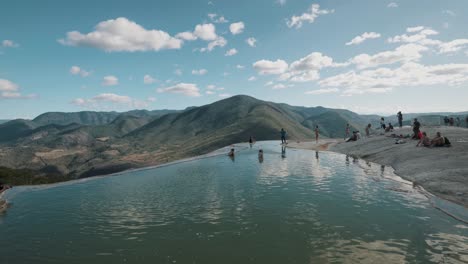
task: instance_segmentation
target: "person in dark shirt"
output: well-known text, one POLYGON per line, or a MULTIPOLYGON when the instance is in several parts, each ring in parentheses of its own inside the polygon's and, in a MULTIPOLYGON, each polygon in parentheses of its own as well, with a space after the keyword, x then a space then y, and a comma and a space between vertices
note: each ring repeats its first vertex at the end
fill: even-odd
POLYGON ((282 144, 287 143, 286 140, 286 132, 282 127, 280 132, 281 136, 281 142, 282 144))
POLYGON ((400 128, 402 128, 403 116, 400 110, 397 114, 399 125, 400 128))
POLYGON ((413 133, 414 133, 412 138, 415 139, 419 139, 418 135, 420 131, 420 127, 421 125, 417 118, 414 119, 413 128, 413 133))

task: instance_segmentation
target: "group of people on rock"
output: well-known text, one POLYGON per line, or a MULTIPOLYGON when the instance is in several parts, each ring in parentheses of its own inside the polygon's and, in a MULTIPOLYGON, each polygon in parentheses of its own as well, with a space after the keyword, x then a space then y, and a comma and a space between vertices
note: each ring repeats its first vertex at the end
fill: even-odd
MULTIPOLYGON (((445 126, 455 126, 460 127, 462 122, 460 118, 461 117, 451 117, 445 116, 444 118, 444 122, 445 126)), ((466 116, 465 119, 465 125, 468 129, 468 116, 466 116)))
POLYGON ((440 132, 436 132, 436 136, 432 139, 431 139, 428 137, 426 132, 420 132, 419 139, 419 141, 416 146, 418 147, 419 146, 431 147, 435 146, 436 147, 451 146, 451 143, 447 137, 442 136, 440 132))

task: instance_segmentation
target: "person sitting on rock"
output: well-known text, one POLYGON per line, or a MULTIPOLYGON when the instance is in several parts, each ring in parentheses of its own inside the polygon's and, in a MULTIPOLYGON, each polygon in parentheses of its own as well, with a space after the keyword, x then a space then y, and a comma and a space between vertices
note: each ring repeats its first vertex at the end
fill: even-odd
POLYGON ((357 133, 358 132, 354 131, 353 130, 352 135, 348 140, 345 141, 348 142, 353 141, 357 141, 358 139, 357 133))
POLYGON ((426 132, 422 132, 422 136, 420 140, 416 146, 416 147, 421 146, 430 147, 431 145, 431 141, 427 135, 426 132))
POLYGON ((432 139, 431 144, 433 146, 440 147, 445 145, 445 138, 440 134, 442 133, 438 132, 436 133, 436 137, 432 139))

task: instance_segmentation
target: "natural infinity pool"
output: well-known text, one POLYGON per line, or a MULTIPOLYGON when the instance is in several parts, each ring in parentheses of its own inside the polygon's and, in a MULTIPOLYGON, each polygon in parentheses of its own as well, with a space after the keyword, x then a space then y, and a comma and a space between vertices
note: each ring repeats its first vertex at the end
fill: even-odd
POLYGON ((217 263, 380 263, 468 263, 468 226, 434 208, 428 198, 394 175, 390 168, 353 159, 339 154, 288 149, 283 156, 279 142, 259 142, 251 149, 243 145, 233 161, 225 155, 181 163, 159 168, 45 187, 17 187, 5 195, 12 207, 0 218, 0 263, 217 263), (259 162, 257 153, 260 146, 265 151, 263 163, 259 162))

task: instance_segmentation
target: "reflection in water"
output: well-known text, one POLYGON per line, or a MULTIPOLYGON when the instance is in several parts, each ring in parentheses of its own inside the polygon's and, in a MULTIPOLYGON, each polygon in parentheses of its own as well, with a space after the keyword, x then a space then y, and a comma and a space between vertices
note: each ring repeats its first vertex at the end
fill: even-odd
POLYGON ((319 152, 317 151, 315 151, 315 156, 318 161, 319 159, 319 152))
POLYGON ((280 158, 278 147, 263 142, 264 159, 253 149, 246 148, 236 153, 236 162, 227 161, 224 150, 221 156, 188 162, 152 170, 125 173, 121 175, 28 192, 12 189, 12 207, 2 219, 0 226, 0 253, 1 263, 232 263, 468 263, 468 225, 456 221, 433 208, 427 198, 395 175, 391 170, 372 163, 357 160, 349 165, 349 157, 325 152, 320 154, 302 150, 288 150, 288 158, 280 158))
POLYGON ((284 146, 282 146, 281 152, 281 156, 283 159, 286 158, 286 147, 284 146))

